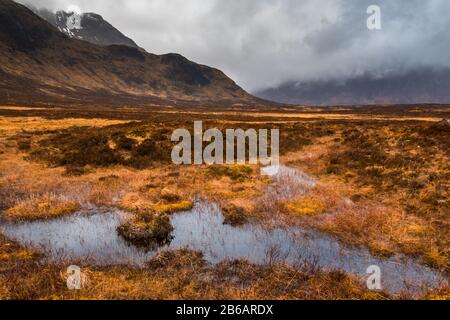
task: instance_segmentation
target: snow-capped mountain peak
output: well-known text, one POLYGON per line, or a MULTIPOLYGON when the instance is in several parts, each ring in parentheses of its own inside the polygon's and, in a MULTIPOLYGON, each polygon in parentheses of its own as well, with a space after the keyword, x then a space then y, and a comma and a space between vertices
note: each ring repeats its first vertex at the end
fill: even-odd
MULTIPOLYGON (((82 15, 78 13, 74 12, 72 12, 67 14, 66 25, 67 29, 71 30, 75 29, 79 30, 82 29, 81 23, 82 17, 82 15)), ((60 16, 59 18, 61 20, 62 20, 60 16)), ((57 18, 58 20, 58 15, 57 18)))
POLYGON ((79 13, 75 12, 70 12, 70 13, 62 11, 58 11, 56 14, 56 25, 59 30, 64 33, 70 37, 74 38, 83 39, 83 36, 79 34, 79 31, 83 29, 82 24, 83 15, 79 13))
POLYGON ((83 40, 99 45, 105 46, 112 45, 124 45, 140 49, 134 41, 127 37, 105 20, 104 20, 102 16, 95 13, 82 13, 81 10, 58 11, 55 13, 45 9, 40 9, 30 6, 28 7, 35 12, 35 13, 56 27, 63 33, 72 38, 83 40))

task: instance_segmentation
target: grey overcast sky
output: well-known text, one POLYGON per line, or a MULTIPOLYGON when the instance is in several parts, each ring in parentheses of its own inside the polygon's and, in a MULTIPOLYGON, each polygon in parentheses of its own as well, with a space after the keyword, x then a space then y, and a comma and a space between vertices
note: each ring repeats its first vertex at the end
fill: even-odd
POLYGON ((335 78, 343 79, 367 72, 380 76, 388 72, 400 72, 421 66, 450 67, 450 0, 230 0, 25 0, 21 1, 52 10, 66 9, 70 6, 77 6, 84 12, 94 12, 99 14, 149 52, 158 53, 177 52, 194 61, 219 68, 246 89, 252 91, 280 84, 286 81, 302 81, 335 78), (382 16, 382 31, 369 31, 366 25, 368 5, 380 5, 382 16))

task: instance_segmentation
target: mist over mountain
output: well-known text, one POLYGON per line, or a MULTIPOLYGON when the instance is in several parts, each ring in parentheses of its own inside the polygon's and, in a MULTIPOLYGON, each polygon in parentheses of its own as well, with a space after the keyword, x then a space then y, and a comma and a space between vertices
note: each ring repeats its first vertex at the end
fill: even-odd
POLYGON ((10 0, 0 0, 0 100, 11 102, 28 102, 36 100, 85 102, 89 101, 162 102, 167 103, 190 103, 218 105, 227 105, 239 103, 255 103, 259 100, 247 93, 221 71, 204 65, 197 64, 178 54, 157 55, 144 52, 133 46, 116 45, 100 46, 68 36, 24 6, 10 0))
POLYGON ((55 11, 63 9, 67 11, 72 4, 84 12, 94 12, 100 14, 118 29, 148 51, 154 53, 177 52, 194 61, 218 67, 248 91, 254 92, 277 87, 288 82, 342 81, 368 74, 376 78, 384 74, 399 75, 425 67, 439 68, 450 68, 450 59, 446 53, 450 51, 450 20, 446 13, 450 12, 450 0, 413 0, 403 1, 381 0, 271 0, 249 0, 243 1, 205 0, 115 0, 113 6, 109 0, 19 0, 32 2, 35 6, 42 7, 55 11), (367 25, 367 8, 371 5, 378 5, 381 10, 381 30, 368 30, 367 25))
POLYGON ((376 103, 380 101, 409 101, 420 102, 429 96, 434 101, 450 102, 445 96, 433 97, 434 91, 424 92, 432 86, 417 78, 417 89, 412 86, 410 76, 422 74, 432 83, 443 81, 443 75, 450 66, 450 59, 445 53, 450 51, 450 20, 445 13, 450 11, 450 2, 442 0, 420 0, 400 1, 380 0, 375 3, 370 0, 249 0, 243 2, 216 0, 180 0, 166 1, 162 0, 142 1, 138 0, 116 1, 112 7, 109 0, 32 0, 35 6, 44 7, 55 12, 73 5, 83 11, 101 14, 108 21, 147 50, 154 53, 177 52, 192 60, 216 66, 230 76, 245 89, 264 97, 282 101, 323 103, 339 101, 376 103), (367 29, 367 7, 374 4, 381 7, 382 29, 377 31, 367 29), (407 97, 395 94, 384 88, 404 79, 408 84, 407 97), (324 99, 329 93, 314 93, 323 90, 328 90, 338 97, 324 99), (435 80, 429 77, 437 71, 435 80), (366 87, 375 86, 371 93, 366 87), (359 93, 361 86, 366 96, 359 93), (386 79, 385 84, 379 83, 382 78, 386 79))
POLYGON ((29 3, 25 5, 42 18, 57 28, 69 37, 90 42, 94 44, 105 46, 110 45, 123 45, 138 48, 138 45, 131 39, 127 37, 108 22, 104 20, 102 16, 95 13, 86 13, 68 12, 61 10, 54 12, 44 8, 37 8, 29 3))
POLYGON ((382 9, 383 27, 381 31, 369 31, 366 26, 368 0, 354 1, 328 0, 306 0, 301 2, 286 0, 248 0, 244 6, 220 0, 211 0, 206 7, 203 1, 193 0, 166 2, 119 1, 113 6, 108 6, 106 0, 89 1, 85 0, 35 0, 29 7, 37 14, 70 38, 86 41, 100 46, 123 45, 144 51, 134 40, 151 52, 181 52, 196 60, 218 66, 258 97, 284 103, 321 105, 334 104, 359 104, 450 103, 449 80, 450 59, 444 53, 448 51, 450 21, 440 14, 450 8, 450 3, 438 0, 423 1, 411 0, 407 5, 385 0, 378 2, 382 9), (97 13, 83 13, 69 10, 71 4, 97 13), (180 20, 180 12, 185 12, 180 20), (101 16, 100 11, 109 22, 101 16))
POLYGON ((379 76, 367 74, 344 80, 309 81, 301 82, 295 81, 287 82, 279 86, 256 92, 255 95, 262 98, 283 103, 310 105, 356 105, 379 104, 407 104, 430 103, 450 103, 450 68, 435 69, 431 68, 421 68, 398 74, 387 74, 379 76))

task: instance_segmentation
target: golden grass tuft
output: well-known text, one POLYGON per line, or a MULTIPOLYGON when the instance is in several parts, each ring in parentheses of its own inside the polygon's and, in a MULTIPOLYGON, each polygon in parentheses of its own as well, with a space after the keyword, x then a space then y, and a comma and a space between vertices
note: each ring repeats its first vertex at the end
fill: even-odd
POLYGON ((447 256, 437 248, 438 247, 433 246, 425 252, 424 257, 423 255, 423 260, 427 265, 441 269, 449 268, 450 263, 447 256))
POLYGON ((160 196, 162 200, 167 202, 170 203, 175 203, 180 201, 181 199, 180 195, 167 188, 164 188, 161 192, 160 196))
POLYGON ((167 215, 173 214, 179 212, 191 210, 193 207, 193 202, 188 200, 184 200, 176 203, 164 204, 154 204, 149 206, 148 208, 158 214, 169 214, 167 215))
POLYGON ((297 215, 301 216, 308 215, 314 215, 324 213, 327 208, 326 204, 321 200, 317 198, 313 197, 302 197, 292 201, 285 203, 285 208, 290 212, 297 215))
POLYGON ((137 216, 121 225, 117 229, 118 233, 126 240, 138 246, 149 246, 168 243, 171 240, 170 235, 173 230, 170 220, 167 216, 163 215, 153 216, 155 215, 140 215, 142 216, 137 216))
POLYGON ((120 202, 120 207, 128 211, 146 213, 151 212, 158 215, 166 214, 170 215, 178 212, 190 210, 193 208, 193 202, 189 200, 183 200, 179 201, 181 197, 172 193, 165 191, 162 197, 160 192, 156 190, 150 190, 147 195, 136 192, 127 193, 120 202), (154 204, 151 198, 157 198, 161 199, 154 204))
POLYGON ((4 218, 10 221, 27 221, 47 219, 57 218, 62 216, 71 214, 79 210, 80 206, 77 202, 49 193, 39 196, 32 197, 19 203, 15 206, 7 210, 4 215, 4 218))
POLYGON ((392 244, 382 241, 369 241, 368 246, 369 251, 374 255, 378 257, 383 257, 387 258, 393 256, 395 253, 394 249, 392 245, 392 244))
POLYGON ((130 211, 137 211, 144 210, 148 205, 148 200, 146 199, 140 194, 136 192, 131 192, 124 195, 120 202, 120 207, 123 209, 130 211))
POLYGON ((38 256, 38 254, 34 251, 28 249, 24 249, 16 252, 6 253, 1 253, 0 256, 0 261, 13 260, 32 260, 38 256))

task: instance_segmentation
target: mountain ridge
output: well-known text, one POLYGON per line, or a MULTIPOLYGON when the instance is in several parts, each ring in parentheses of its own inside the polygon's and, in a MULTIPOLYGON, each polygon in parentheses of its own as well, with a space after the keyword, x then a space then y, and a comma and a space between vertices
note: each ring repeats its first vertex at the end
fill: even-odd
POLYGON ((380 77, 376 77, 370 74, 366 74, 344 80, 306 81, 288 81, 278 86, 254 92, 256 96, 281 103, 311 105, 359 105, 382 104, 413 104, 430 103, 445 104, 450 102, 450 68, 437 69, 429 67, 422 67, 401 73, 384 75, 380 77))
POLYGON ((54 12, 44 8, 38 8, 30 4, 25 5, 36 14, 51 24, 63 33, 72 38, 86 41, 95 44, 103 46, 112 45, 124 45, 141 49, 132 39, 126 36, 120 31, 107 21, 100 15, 95 13, 89 12, 84 13, 68 12, 61 10, 54 12))
POLYGON ((157 55, 145 52, 133 47, 118 45, 100 46, 69 37, 22 5, 9 0, 0 0, 0 84, 1 100, 10 99, 11 95, 17 100, 28 101, 37 97, 61 101, 140 101, 144 102, 161 101, 168 103, 177 103, 228 104, 254 104, 263 101, 248 94, 220 70, 195 63, 178 54, 157 55), (28 89, 14 88, 12 83, 20 83, 28 89))

